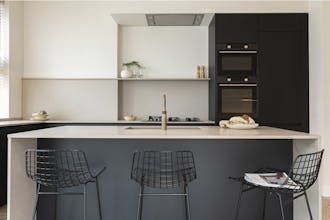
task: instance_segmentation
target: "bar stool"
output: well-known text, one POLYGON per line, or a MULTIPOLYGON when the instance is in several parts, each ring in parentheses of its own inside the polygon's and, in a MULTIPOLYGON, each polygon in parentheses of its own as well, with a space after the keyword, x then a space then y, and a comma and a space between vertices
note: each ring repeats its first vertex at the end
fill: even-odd
MULTIPOLYGON (((288 175, 288 176, 282 185, 277 183, 272 183, 273 187, 253 184, 252 182, 247 180, 243 177, 239 178, 230 178, 240 182, 241 183, 241 187, 236 211, 235 220, 238 220, 239 216, 239 212, 241 199, 243 193, 255 189, 260 189, 264 191, 263 219, 265 219, 266 198, 267 194, 272 194, 276 195, 279 201, 281 212, 282 220, 285 220, 283 206, 302 196, 306 197, 305 198, 309 214, 311 220, 313 220, 312 214, 309 202, 306 191, 315 183, 318 177, 324 150, 313 153, 305 154, 298 155, 295 159, 288 175), (291 199, 290 199, 283 204, 282 195, 290 195, 291 199)), ((256 173, 274 173, 281 174, 285 171, 281 170, 272 168, 268 168, 264 169, 259 169, 256 173)))
POLYGON ((94 169, 90 169, 85 153, 79 150, 62 150, 40 149, 30 149, 25 152, 26 166, 26 172, 27 176, 37 183, 37 187, 35 204, 33 212, 32 220, 35 220, 36 215, 38 199, 40 195, 83 195, 83 219, 86 220, 86 185, 91 182, 95 182, 96 186, 98 203, 99 219, 102 220, 102 216, 99 189, 98 177, 105 169, 105 167, 94 169), (83 185, 83 192, 60 192, 61 189, 83 185), (41 186, 54 191, 41 191, 41 186))
POLYGON ((187 220, 191 219, 190 213, 189 198, 188 183, 189 183, 197 178, 195 164, 193 154, 191 151, 145 151, 141 152, 134 152, 131 173, 131 179, 139 183, 140 187, 137 216, 137 220, 142 220, 143 197, 148 196, 185 196, 185 212, 187 220), (147 187, 161 189, 177 188, 183 186, 183 193, 145 193, 143 188, 147 187))

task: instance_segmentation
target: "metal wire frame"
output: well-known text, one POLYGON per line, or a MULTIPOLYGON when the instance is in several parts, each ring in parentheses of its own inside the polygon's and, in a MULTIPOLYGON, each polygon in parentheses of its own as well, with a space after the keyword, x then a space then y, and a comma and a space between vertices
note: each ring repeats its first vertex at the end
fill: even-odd
POLYGON ((188 183, 196 179, 197 178, 194 157, 192 151, 146 151, 140 152, 138 151, 133 153, 133 159, 131 173, 131 179, 135 180, 140 186, 137 215, 135 219, 140 220, 142 219, 143 198, 146 196, 184 196, 186 220, 191 220, 189 197, 188 183), (145 186, 159 189, 179 187, 183 185, 184 193, 145 193, 145 186))
POLYGON ((146 151, 140 152, 138 151, 133 153, 133 160, 131 172, 131 178, 140 184, 146 186, 153 188, 171 188, 180 186, 180 185, 189 183, 197 178, 195 164, 193 154, 191 151, 146 151))
MULTIPOLYGON (((235 220, 238 220, 239 216, 239 212, 242 194, 245 192, 255 189, 260 189, 264 191, 263 219, 265 219, 266 198, 267 194, 275 194, 279 201, 281 212, 282 220, 285 220, 285 218, 283 206, 293 202, 292 201, 304 195, 309 214, 311 220, 313 220, 312 214, 308 198, 306 191, 315 183, 318 177, 319 173, 324 152, 323 150, 317 152, 305 154, 301 154, 296 157, 290 170, 288 174, 289 179, 285 182, 288 187, 271 187, 257 186, 246 181, 244 177, 236 178, 231 177, 229 178, 241 182, 241 187, 237 204, 235 220), (284 203, 282 197, 283 194, 287 194, 292 195, 290 200, 289 200, 284 203)), ((281 170, 272 168, 267 168, 265 169, 260 169, 254 173, 283 172, 285 171, 281 170)))
POLYGON ((27 176, 37 183, 35 206, 33 212, 32 220, 34 220, 36 215, 38 199, 40 195, 82 195, 84 206, 83 210, 84 220, 86 219, 86 187, 87 183, 94 182, 96 183, 97 194, 99 213, 99 218, 102 220, 101 206, 100 202, 98 176, 105 170, 105 167, 96 170, 92 172, 87 161, 85 153, 79 150, 64 150, 42 149, 30 149, 25 152, 26 172, 27 176), (83 185, 83 192, 59 192, 57 189, 73 187, 83 185), (49 189, 55 189, 55 191, 49 191, 41 192, 41 185, 49 189))

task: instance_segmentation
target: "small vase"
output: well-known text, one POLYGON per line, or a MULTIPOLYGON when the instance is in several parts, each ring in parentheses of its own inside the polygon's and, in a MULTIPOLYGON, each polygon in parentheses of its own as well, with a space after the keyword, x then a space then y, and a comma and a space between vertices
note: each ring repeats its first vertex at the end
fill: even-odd
POLYGON ((133 75, 133 71, 129 69, 125 69, 123 70, 122 70, 120 74, 121 76, 121 78, 131 78, 133 75))

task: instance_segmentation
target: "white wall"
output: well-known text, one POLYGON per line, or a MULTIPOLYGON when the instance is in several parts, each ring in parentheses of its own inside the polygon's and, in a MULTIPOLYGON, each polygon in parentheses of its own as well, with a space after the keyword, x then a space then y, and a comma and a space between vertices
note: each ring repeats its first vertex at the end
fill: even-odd
POLYGON ((89 7, 78 4, 71 4, 63 2, 56 3, 52 2, 26 2, 24 9, 24 77, 72 78, 108 78, 115 77, 117 72, 117 26, 110 15, 109 8, 105 8, 97 5, 89 7))
POLYGON ((208 63, 208 27, 190 27, 121 27, 119 33, 119 67, 123 63, 136 60, 142 63, 146 68, 142 70, 145 77, 159 78, 194 78, 196 75, 196 65, 203 65, 207 67, 208 63))
MULTIPOLYGON (((324 61, 324 78, 323 82, 324 92, 323 100, 324 104, 324 119, 323 123, 324 127, 323 136, 323 146, 326 150, 324 163, 323 166, 323 196, 330 196, 330 177, 328 173, 330 169, 330 114, 329 116, 330 108, 330 86, 329 88, 330 82, 330 43, 330 2, 323 2, 323 25, 324 35, 323 43, 324 49, 322 53, 324 61)), ((321 85, 321 80, 320 83, 321 85)))
POLYGON ((117 81, 111 80, 52 80, 24 80, 23 87, 23 100, 24 118, 30 118, 32 112, 37 112, 41 110, 47 110, 52 119, 74 121, 110 121, 117 120, 117 92, 117 81))
POLYGON ((197 82, 195 81, 151 81, 153 82, 145 81, 123 81, 119 83, 119 118, 121 119, 126 115, 133 114, 139 117, 139 119, 146 119, 148 115, 160 116, 162 109, 162 95, 167 94, 167 111, 168 117, 174 116, 183 118, 188 117, 198 117, 202 120, 208 120, 208 81, 197 82))
POLYGON ((20 118, 22 113, 21 114, 22 106, 22 82, 21 80, 23 75, 24 69, 24 53, 23 55, 24 47, 23 43, 24 39, 23 26, 24 22, 23 17, 23 2, 17 1, 10 1, 9 4, 9 22, 10 20, 9 29, 9 90, 9 118, 20 118))

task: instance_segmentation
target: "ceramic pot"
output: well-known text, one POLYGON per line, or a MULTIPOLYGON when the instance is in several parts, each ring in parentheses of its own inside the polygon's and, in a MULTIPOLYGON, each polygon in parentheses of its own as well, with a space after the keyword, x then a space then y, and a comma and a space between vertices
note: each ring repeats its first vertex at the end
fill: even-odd
POLYGON ((121 78, 131 78, 133 75, 133 71, 128 69, 123 69, 125 70, 122 70, 120 74, 121 76, 121 78))

